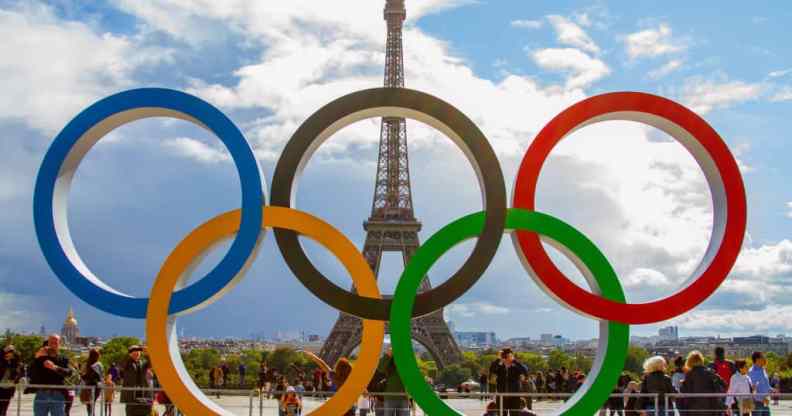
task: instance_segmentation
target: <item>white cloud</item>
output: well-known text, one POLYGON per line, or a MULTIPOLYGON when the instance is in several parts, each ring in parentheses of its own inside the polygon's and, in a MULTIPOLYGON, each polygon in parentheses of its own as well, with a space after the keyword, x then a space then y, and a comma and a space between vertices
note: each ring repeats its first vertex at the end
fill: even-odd
POLYGON ((496 315, 507 315, 511 312, 508 308, 484 302, 475 302, 473 303, 456 303, 448 306, 444 309, 449 315, 454 317, 454 319, 475 317, 483 315, 491 316, 496 315))
POLYGON ((685 104, 700 114, 705 114, 715 109, 721 109, 728 108, 743 102, 754 100, 760 97, 764 90, 764 85, 756 83, 748 83, 741 81, 730 81, 723 77, 713 80, 700 77, 687 78, 681 88, 674 92, 681 100, 685 104))
POLYGON ((539 20, 515 20, 510 23, 512 27, 520 28, 533 29, 538 29, 543 26, 543 22, 539 20))
POLYGON ((786 86, 776 92, 770 97, 770 101, 775 102, 792 101, 792 87, 786 86))
POLYGON ((660 79, 681 68, 683 64, 683 61, 679 59, 673 59, 668 62, 662 66, 656 69, 649 72, 648 76, 653 79, 660 79))
POLYGON ((566 85, 569 89, 588 87, 595 82, 609 75, 611 71, 607 65, 602 61, 592 57, 577 49, 569 48, 550 48, 536 51, 531 55, 536 64, 542 68, 548 70, 565 72, 569 74, 566 85))
POLYGON ((672 321, 690 333, 706 335, 707 334, 718 334, 726 336, 733 335, 744 335, 788 333, 792 325, 792 305, 768 305, 764 308, 757 310, 733 308, 720 310, 708 310, 694 311, 672 321))
POLYGON ((65 123, 85 106, 98 98, 130 85, 133 71, 140 66, 160 61, 169 57, 169 52, 163 49, 139 47, 132 38, 105 33, 97 33, 84 23, 59 20, 49 7, 36 3, 23 3, 15 8, 0 10, 0 55, 11 58, 0 60, 0 87, 4 91, 0 96, 0 117, 21 120, 31 126, 50 134, 57 132, 65 123))
POLYGON ((546 17, 557 33, 558 41, 562 44, 569 45, 593 53, 599 53, 600 49, 585 31, 577 24, 562 16, 556 15, 550 15, 546 17))
POLYGON ((790 69, 779 70, 770 72, 768 75, 769 77, 774 78, 782 77, 792 73, 792 68, 788 68, 790 69))
POLYGON ((185 137, 170 139, 163 141, 163 147, 173 152, 178 155, 199 161, 205 163, 212 163, 225 162, 230 160, 230 156, 225 149, 216 148, 198 140, 185 137))
POLYGON ((672 37, 672 29, 666 24, 661 24, 655 29, 648 29, 630 34, 626 36, 625 41, 628 56, 632 59, 644 57, 655 57, 674 53, 682 51, 688 48, 686 44, 672 37))

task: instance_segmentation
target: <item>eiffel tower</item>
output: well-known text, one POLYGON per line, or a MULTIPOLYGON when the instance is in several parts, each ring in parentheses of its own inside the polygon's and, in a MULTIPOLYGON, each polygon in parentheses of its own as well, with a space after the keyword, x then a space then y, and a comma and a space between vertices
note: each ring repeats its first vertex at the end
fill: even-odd
MULTIPOLYGON (((384 117, 381 122, 380 144, 375 187, 371 216, 364 224, 367 235, 363 250, 363 254, 374 273, 378 276, 382 253, 388 251, 401 252, 405 266, 420 245, 418 234, 422 224, 414 217, 410 180, 405 119, 384 117)), ((442 309, 415 319, 412 324, 412 337, 427 349, 441 368, 461 360, 460 350, 445 321, 442 309)), ((387 0, 383 15, 387 23, 387 43, 384 87, 404 88, 402 29, 406 14, 404 0, 387 0)), ((332 365, 341 357, 348 357, 361 342, 362 325, 359 318, 342 312, 326 341, 320 353, 321 358, 332 365)), ((431 289, 430 281, 425 277, 418 289, 422 292, 431 289)))

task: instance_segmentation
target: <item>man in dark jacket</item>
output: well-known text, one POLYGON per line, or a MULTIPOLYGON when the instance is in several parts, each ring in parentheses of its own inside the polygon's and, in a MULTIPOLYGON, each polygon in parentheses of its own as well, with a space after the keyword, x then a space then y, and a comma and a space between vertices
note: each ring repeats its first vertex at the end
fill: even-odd
MULTIPOLYGON (((60 336, 52 334, 36 354, 34 359, 30 366, 30 384, 57 386, 65 386, 65 378, 71 375, 73 371, 69 365, 68 358, 60 354, 60 336)), ((65 389, 56 389, 42 388, 36 390, 34 402, 34 416, 65 416, 65 399, 67 393, 65 389)))
MULTIPOLYGON (((137 345, 133 345, 128 348, 129 357, 122 369, 123 385, 124 388, 149 388, 147 379, 148 363, 142 360, 142 355, 144 351, 143 347, 137 345)), ((120 401, 126 404, 126 416, 149 416, 151 413, 151 405, 148 399, 149 393, 142 390, 123 390, 121 393, 120 401)))
MULTIPOLYGON (((501 353, 501 358, 500 363, 495 369, 497 377, 497 391, 500 393, 520 393, 522 382, 527 378, 528 374, 527 368, 522 364, 516 360, 514 354, 510 348, 505 348, 501 353)), ((511 415, 518 415, 522 408, 521 397, 515 396, 502 397, 503 403, 503 408, 511 415)))

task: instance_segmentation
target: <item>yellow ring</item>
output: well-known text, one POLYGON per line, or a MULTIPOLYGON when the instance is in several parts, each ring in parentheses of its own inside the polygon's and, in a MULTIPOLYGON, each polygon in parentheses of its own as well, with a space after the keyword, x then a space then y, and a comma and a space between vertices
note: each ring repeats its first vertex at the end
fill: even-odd
MULTIPOLYGON (((233 236, 238 231, 240 222, 240 209, 223 214, 208 221, 190 233, 176 248, 165 261, 152 288, 147 310, 146 333, 150 358, 160 383, 178 409, 188 415, 232 415, 212 401, 201 392, 187 372, 180 356, 174 322, 177 317, 168 315, 169 306, 174 289, 185 278, 206 252, 219 242, 233 236)), ((311 238, 322 245, 335 255, 348 271, 359 294, 370 298, 382 298, 373 273, 359 251, 345 236, 332 226, 309 214, 289 208, 267 206, 263 208, 263 227, 274 227, 292 230, 311 238)), ((354 369, 345 383, 330 399, 310 414, 317 416, 340 416, 352 407, 373 376, 377 366, 385 335, 385 321, 363 320, 363 331, 359 357, 356 361, 354 369)), ((210 302, 217 300, 221 295, 216 295, 210 302)))

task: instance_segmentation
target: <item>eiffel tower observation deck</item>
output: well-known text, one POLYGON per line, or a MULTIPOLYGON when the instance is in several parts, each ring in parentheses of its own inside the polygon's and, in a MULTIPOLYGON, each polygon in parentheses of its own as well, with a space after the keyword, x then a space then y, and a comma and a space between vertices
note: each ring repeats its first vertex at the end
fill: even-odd
MULTIPOLYGON (((362 253, 377 277, 383 252, 401 252, 405 266, 420 245, 418 234, 422 224, 415 218, 411 190, 407 141, 406 122, 404 118, 384 117, 381 122, 379 152, 371 217, 363 224, 367 234, 362 253)), ((461 360, 461 352, 443 317, 443 309, 415 319, 412 324, 412 337, 429 351, 439 368, 461 360)), ((402 32, 406 11, 404 0, 387 0, 384 12, 387 28, 386 55, 384 81, 384 87, 404 88, 404 66, 402 32)), ((341 313, 320 353, 321 358, 331 365, 335 364, 340 357, 348 357, 361 342, 362 324, 359 318, 345 313, 341 313)), ((425 277, 420 288, 422 292, 431 289, 429 279, 425 277)))

